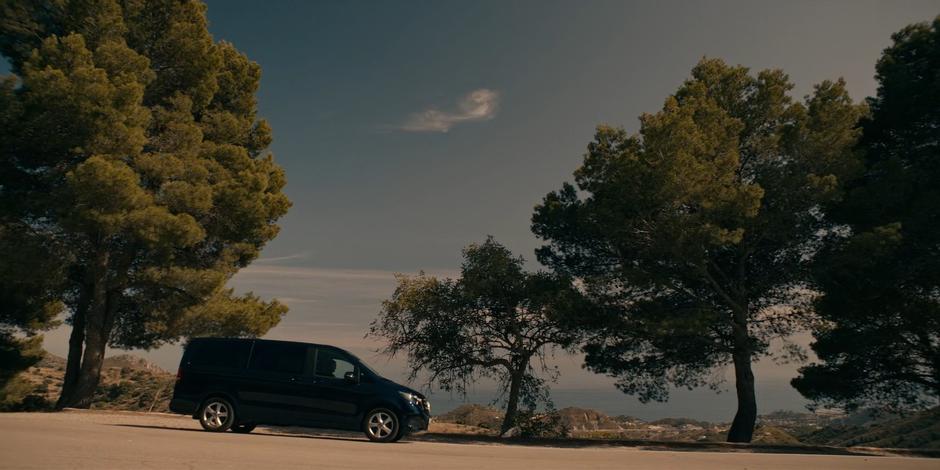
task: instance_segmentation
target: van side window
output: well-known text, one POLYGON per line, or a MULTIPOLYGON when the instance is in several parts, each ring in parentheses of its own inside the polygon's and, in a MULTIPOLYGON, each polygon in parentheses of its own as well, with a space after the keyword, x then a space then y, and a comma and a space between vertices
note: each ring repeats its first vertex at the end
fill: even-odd
POLYGON ((317 363, 315 369, 315 376, 339 379, 343 379, 346 372, 356 372, 356 368, 353 362, 348 357, 337 351, 325 348, 319 348, 317 355, 317 363))
POLYGON ((251 346, 251 341, 200 341, 190 344, 187 348, 187 355, 190 359, 190 365, 196 367, 219 368, 228 368, 237 369, 244 368, 247 364, 251 346))
POLYGON ((274 342, 256 341, 251 359, 250 368, 259 371, 289 374, 302 374, 304 367, 304 363, 306 356, 307 347, 301 344, 279 343, 274 342))

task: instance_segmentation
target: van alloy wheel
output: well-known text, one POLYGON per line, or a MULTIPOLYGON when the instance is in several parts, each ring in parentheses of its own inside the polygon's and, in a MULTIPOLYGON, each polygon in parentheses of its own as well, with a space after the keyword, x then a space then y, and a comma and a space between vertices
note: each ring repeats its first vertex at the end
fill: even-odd
POLYGON ((389 442, 394 440, 397 436, 399 428, 398 419, 391 411, 383 409, 378 409, 372 411, 368 416, 366 421, 365 432, 368 438, 373 441, 382 442, 389 442))
POLYGON ((205 430, 213 432, 222 432, 231 428, 235 420, 234 408, 227 400, 218 397, 207 400, 204 404, 199 415, 199 419, 200 423, 205 430))

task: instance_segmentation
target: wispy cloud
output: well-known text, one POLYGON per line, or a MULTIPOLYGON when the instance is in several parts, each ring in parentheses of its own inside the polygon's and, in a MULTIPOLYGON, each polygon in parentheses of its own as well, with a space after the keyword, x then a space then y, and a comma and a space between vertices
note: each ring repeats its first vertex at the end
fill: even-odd
POLYGON ((261 265, 256 263, 240 270, 237 275, 238 278, 258 280, 280 280, 280 278, 287 278, 295 280, 332 279, 355 281, 365 280, 394 282, 395 271, 358 269, 275 266, 261 265))
POLYGON ((290 260, 301 259, 307 258, 310 254, 309 250, 304 252, 302 252, 283 256, 266 258, 260 258, 254 261, 256 263, 273 263, 290 260))
MULTIPOLYGON (((255 263, 241 270, 234 276, 229 285, 239 293, 251 291, 265 299, 276 298, 290 306, 290 310, 279 325, 270 331, 265 338, 325 342, 359 352, 369 352, 380 346, 374 339, 364 338, 370 324, 380 313, 382 302, 394 293, 397 283, 394 271, 375 269, 348 269, 317 267, 284 266, 275 264, 263 265, 255 263)), ((441 278, 457 276, 457 271, 437 269, 427 273, 441 278)), ((394 368, 403 365, 396 362, 394 368)))
POLYGON ((450 111, 445 111, 435 108, 430 108, 424 111, 411 115, 398 129, 411 132, 447 132, 454 126, 464 122, 489 120, 495 117, 499 102, 499 93, 493 90, 483 88, 472 91, 458 100, 456 110, 450 111))

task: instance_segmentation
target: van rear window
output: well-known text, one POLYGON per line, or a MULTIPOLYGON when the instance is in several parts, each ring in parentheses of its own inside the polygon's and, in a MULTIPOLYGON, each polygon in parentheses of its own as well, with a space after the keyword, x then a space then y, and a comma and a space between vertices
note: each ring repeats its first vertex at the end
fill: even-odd
POLYGON ((234 368, 244 368, 247 364, 251 346, 251 342, 247 341, 202 341, 193 343, 188 347, 193 349, 189 355, 191 365, 197 367, 234 368))
POLYGON ((305 361, 307 353, 307 346, 300 344, 270 342, 258 341, 255 346, 251 359, 250 368, 254 370, 288 374, 303 374, 305 361))

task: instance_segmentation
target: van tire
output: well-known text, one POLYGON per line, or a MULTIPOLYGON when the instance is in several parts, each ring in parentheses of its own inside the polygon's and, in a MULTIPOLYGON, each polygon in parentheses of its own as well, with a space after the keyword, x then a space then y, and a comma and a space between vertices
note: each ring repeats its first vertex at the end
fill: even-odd
POLYGON ((204 401, 197 414, 200 424, 204 430, 212 432, 223 432, 231 428, 236 421, 235 411, 234 407, 229 400, 218 396, 209 398, 204 401))
POLYGON ((396 413, 386 408, 376 408, 367 413, 363 422, 363 430, 367 438, 374 442, 380 442, 384 443, 393 442, 400 439, 400 435, 401 423, 396 413))
POLYGON ((399 430, 396 434, 395 438, 390 441, 392 442, 397 442, 403 438, 407 433, 407 429, 403 426, 402 427, 401 425, 399 430))
POLYGON ((255 429, 256 425, 254 424, 237 424, 232 426, 231 430, 236 433, 246 434, 251 432, 255 429))

